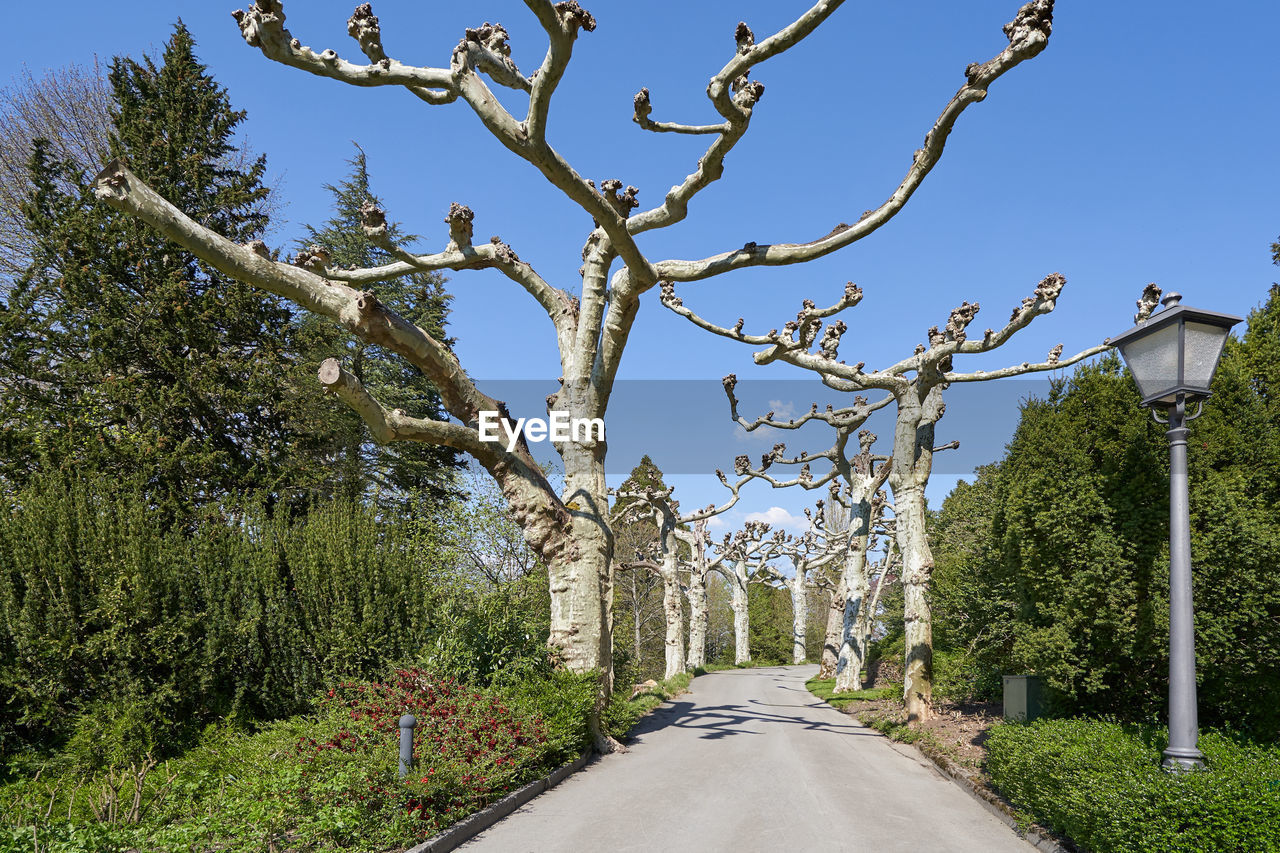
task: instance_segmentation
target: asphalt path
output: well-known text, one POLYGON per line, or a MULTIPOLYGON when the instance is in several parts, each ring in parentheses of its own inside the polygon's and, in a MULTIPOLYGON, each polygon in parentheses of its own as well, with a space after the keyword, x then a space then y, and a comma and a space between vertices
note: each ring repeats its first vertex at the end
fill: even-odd
POLYGON ((813 697, 803 684, 817 669, 814 665, 721 671, 694 679, 690 690, 641 721, 628 753, 603 756, 457 849, 470 853, 579 853, 645 851, 905 851, 912 853, 1026 853, 1033 848, 910 748, 895 744, 813 697))

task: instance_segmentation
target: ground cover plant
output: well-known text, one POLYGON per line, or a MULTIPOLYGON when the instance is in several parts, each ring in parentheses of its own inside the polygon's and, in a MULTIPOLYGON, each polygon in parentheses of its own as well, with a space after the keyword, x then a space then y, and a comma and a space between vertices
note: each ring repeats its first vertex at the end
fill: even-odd
POLYGON ((1089 719, 1067 719, 995 726, 989 735, 987 768, 995 785, 1023 813, 1065 835, 1081 847, 1099 853, 1153 853, 1157 851, 1255 851, 1280 849, 1280 748, 1256 744, 1225 732, 1212 731, 1202 734, 1198 745, 1207 757, 1208 771, 1166 773, 1158 764, 1168 735, 1161 729, 1089 719))
POLYGON ((151 758, 85 775, 72 765, 51 761, 39 775, 0 788, 1 850, 82 851, 145 850, 252 850, 391 849, 425 838, 545 773, 589 747, 586 719, 594 697, 591 679, 563 672, 512 690, 477 689, 416 669, 399 669, 386 681, 343 682, 320 696, 311 714, 270 723, 251 733, 227 724, 209 726, 193 749, 163 764, 151 758), (406 779, 397 778, 399 719, 405 712, 416 716, 414 766, 406 779))

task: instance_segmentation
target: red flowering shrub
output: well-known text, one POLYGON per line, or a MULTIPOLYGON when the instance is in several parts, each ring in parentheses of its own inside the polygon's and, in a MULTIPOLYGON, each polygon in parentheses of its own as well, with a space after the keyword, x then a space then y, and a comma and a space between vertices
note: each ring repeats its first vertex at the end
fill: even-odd
POLYGON ((321 701, 321 717, 334 721, 328 738, 304 737, 295 747, 303 766, 304 788, 297 793, 305 799, 343 797, 362 802, 372 810, 382 811, 395 803, 414 819, 414 834, 423 838, 496 800, 549 769, 547 737, 541 717, 513 709, 499 697, 467 688, 448 678, 438 678, 416 669, 401 669, 390 683, 344 683, 330 690, 321 701), (413 768, 404 780, 396 776, 400 717, 407 713, 416 716, 413 768), (369 770, 361 790, 350 784, 338 786, 327 784, 341 761, 335 753, 351 757, 369 770), (358 761, 379 756, 378 762, 358 761))

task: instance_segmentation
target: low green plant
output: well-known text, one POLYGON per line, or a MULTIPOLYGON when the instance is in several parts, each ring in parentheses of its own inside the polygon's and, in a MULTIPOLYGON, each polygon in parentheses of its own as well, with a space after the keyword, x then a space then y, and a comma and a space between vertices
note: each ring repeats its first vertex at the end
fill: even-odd
POLYGON ((815 696, 840 710, 854 701, 890 699, 901 695, 901 686, 888 686, 841 693, 834 693, 836 678, 823 679, 815 677, 806 682, 806 686, 815 696))
POLYGON ((1205 732, 1198 743, 1208 762, 1208 770, 1170 773, 1160 767, 1161 752, 1167 743, 1165 730, 1090 719, 1054 719, 994 726, 988 742, 987 769, 995 786, 1019 809, 1034 820, 1067 836, 1078 846, 1099 853, 1146 853, 1280 850, 1280 747, 1254 744, 1225 732, 1205 732))
POLYGON ((148 756, 127 765, 113 765, 95 773, 84 773, 70 760, 49 763, 38 775, 0 787, 0 851, 38 850, 61 853, 139 849, 153 851, 226 850, 389 850, 428 836, 545 773, 586 746, 586 716, 595 694, 592 677, 555 673, 518 691, 478 690, 414 669, 400 669, 384 682, 346 682, 324 693, 312 714, 269 723, 252 732, 228 723, 209 726, 186 754, 162 764, 148 756), (398 720, 406 712, 416 716, 414 769, 406 779, 398 778, 398 720))
POLYGON ((605 719, 608 730, 613 737, 622 738, 643 717, 659 706, 686 691, 696 674, 696 670, 692 672, 685 672, 659 682, 655 686, 630 695, 622 691, 615 693, 606 711, 605 719))

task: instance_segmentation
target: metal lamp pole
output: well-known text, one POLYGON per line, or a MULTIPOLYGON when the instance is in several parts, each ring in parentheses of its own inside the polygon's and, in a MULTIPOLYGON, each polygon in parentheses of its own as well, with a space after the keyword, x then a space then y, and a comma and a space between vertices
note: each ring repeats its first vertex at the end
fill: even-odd
POLYGON ((1193 610, 1188 489, 1187 440, 1190 431, 1186 424, 1191 419, 1186 416, 1185 395, 1178 393, 1174 407, 1169 410, 1167 435, 1170 449, 1170 624, 1169 741, 1164 753, 1163 766, 1172 769, 1187 769, 1205 766, 1204 757, 1198 747, 1198 710, 1195 668, 1195 636, 1193 610))
POLYGON ((1163 298, 1164 311, 1151 313, 1160 289, 1152 283, 1143 294, 1135 327, 1109 340, 1122 354, 1138 387, 1143 407, 1151 407, 1154 420, 1166 425, 1170 451, 1170 615, 1169 742, 1163 753, 1163 767, 1173 771, 1206 766, 1204 756, 1197 747, 1198 723, 1187 462, 1188 422, 1199 416, 1204 402, 1211 394, 1211 382, 1231 328, 1242 320, 1237 316, 1182 306, 1180 294, 1170 293, 1163 298), (1187 402, 1197 403, 1196 414, 1187 416, 1187 402), (1166 410, 1168 418, 1160 418, 1156 410, 1166 410))

